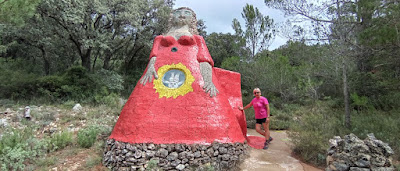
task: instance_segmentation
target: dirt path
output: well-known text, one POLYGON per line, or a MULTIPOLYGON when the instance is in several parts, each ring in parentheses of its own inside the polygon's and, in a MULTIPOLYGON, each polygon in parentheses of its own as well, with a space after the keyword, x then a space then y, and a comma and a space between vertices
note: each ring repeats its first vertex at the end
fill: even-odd
MULTIPOLYGON (((244 161, 240 167, 244 171, 322 171, 322 170, 311 166, 304 163, 296 159, 291 156, 291 150, 289 146, 289 140, 287 135, 285 131, 271 131, 271 136, 275 139, 271 143, 268 150, 256 149, 251 148, 250 153, 250 157, 244 161)), ((261 136, 253 129, 248 129, 248 135, 257 136, 261 136)))

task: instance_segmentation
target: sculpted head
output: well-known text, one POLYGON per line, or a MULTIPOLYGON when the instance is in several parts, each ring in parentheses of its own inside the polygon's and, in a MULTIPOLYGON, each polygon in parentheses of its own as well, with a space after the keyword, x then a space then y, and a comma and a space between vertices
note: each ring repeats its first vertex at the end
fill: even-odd
POLYGON ((197 28, 197 22, 196 15, 193 10, 187 7, 182 7, 177 9, 176 9, 171 12, 168 24, 168 26, 167 33, 170 29, 174 29, 174 27, 179 27, 184 25, 188 25, 189 29, 189 32, 194 35, 198 35, 197 28))

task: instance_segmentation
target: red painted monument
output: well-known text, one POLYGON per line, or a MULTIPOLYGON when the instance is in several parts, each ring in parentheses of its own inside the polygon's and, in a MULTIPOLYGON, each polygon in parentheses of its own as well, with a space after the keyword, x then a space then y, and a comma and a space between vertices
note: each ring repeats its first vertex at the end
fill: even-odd
POLYGON ((237 108, 242 105, 240 74, 215 67, 203 37, 198 35, 195 13, 191 9, 184 7, 172 11, 167 32, 162 35, 155 37, 149 59, 149 63, 139 82, 135 87, 124 107, 106 145, 104 160, 105 164, 114 168, 129 167, 134 168, 146 166, 146 162, 153 159, 160 161, 159 166, 165 170, 176 169, 180 170, 186 167, 210 163, 217 168, 229 168, 236 167, 245 156, 246 150, 246 122, 244 113, 237 108))
POLYGON ((153 49, 150 56, 157 56, 157 60, 154 67, 158 74, 158 79, 151 83, 143 84, 138 83, 124 107, 110 137, 118 141, 133 143, 145 143, 168 144, 174 143, 199 144, 209 144, 215 141, 223 143, 245 142, 246 124, 244 116, 236 107, 242 105, 241 95, 240 74, 234 72, 212 67, 212 82, 219 93, 215 96, 211 97, 203 88, 205 84, 201 73, 200 62, 206 62, 213 67, 213 62, 203 39, 203 38, 197 35, 192 36, 182 36, 176 41, 174 37, 168 36, 159 36, 155 38, 153 49))

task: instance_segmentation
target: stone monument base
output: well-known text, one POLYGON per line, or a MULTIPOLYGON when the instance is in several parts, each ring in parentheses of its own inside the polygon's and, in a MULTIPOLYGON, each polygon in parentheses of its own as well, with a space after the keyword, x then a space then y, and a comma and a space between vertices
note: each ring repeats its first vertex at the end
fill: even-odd
POLYGON ((209 145, 191 144, 164 144, 142 143, 135 144, 116 141, 113 139, 108 139, 106 142, 104 155, 103 159, 104 165, 114 170, 142 170, 149 169, 158 170, 156 169, 165 170, 198 170, 195 168, 214 168, 214 170, 239 170, 239 165, 248 155, 247 150, 249 146, 245 143, 223 143, 215 142, 209 145))

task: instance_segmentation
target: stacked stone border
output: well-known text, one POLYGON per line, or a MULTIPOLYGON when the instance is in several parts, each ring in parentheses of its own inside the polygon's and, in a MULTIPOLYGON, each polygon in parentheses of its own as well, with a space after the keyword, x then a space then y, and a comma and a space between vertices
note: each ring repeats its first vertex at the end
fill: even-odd
POLYGON ((164 144, 142 143, 135 144, 116 141, 113 139, 107 139, 105 146, 105 150, 103 160, 104 165, 113 170, 144 170, 148 169, 161 170, 199 170, 199 168, 212 168, 215 170, 239 170, 239 166, 248 156, 248 150, 249 146, 245 143, 224 143, 214 142, 210 145, 190 144, 164 144))
POLYGON ((375 138, 374 134, 368 134, 366 139, 364 140, 359 139, 355 134, 351 134, 344 136, 344 139, 338 136, 336 136, 332 139, 329 140, 330 144, 330 148, 328 150, 327 163, 327 167, 324 171, 394 171, 395 169, 393 165, 392 158, 394 152, 388 144, 381 141, 375 138))

